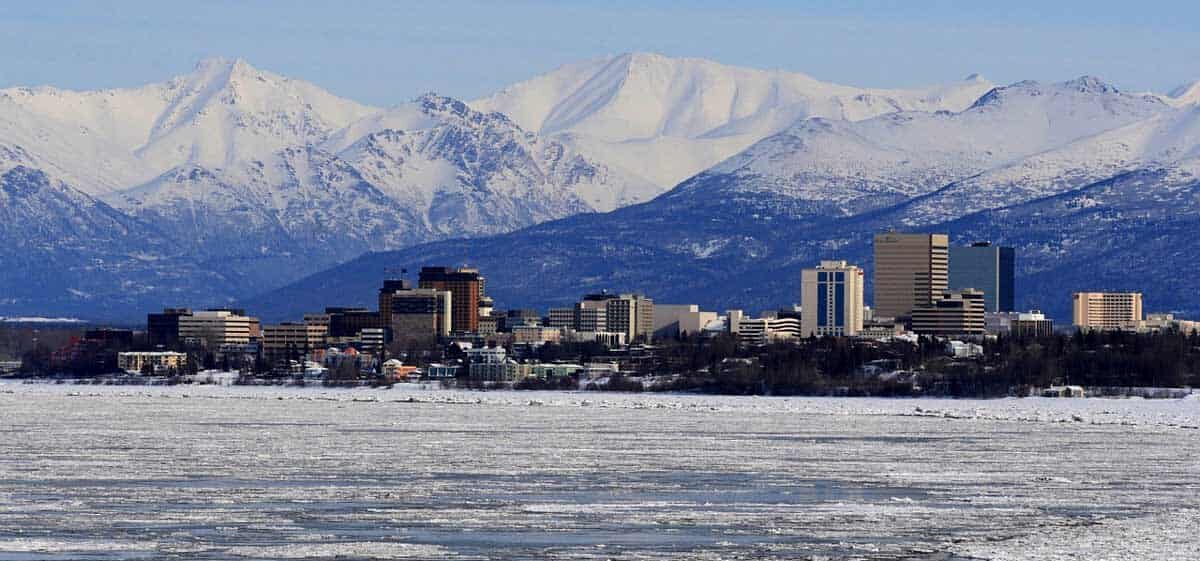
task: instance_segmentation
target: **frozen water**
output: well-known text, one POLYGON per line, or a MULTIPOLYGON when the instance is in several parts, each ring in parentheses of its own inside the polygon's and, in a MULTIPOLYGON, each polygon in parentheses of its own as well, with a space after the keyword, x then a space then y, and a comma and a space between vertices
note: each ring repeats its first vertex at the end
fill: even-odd
POLYGON ((1194 560, 1200 558, 1200 400, 904 400, 767 398, 662 395, 201 387, 116 387, 0 384, 0 560, 94 559, 653 559, 1194 560))

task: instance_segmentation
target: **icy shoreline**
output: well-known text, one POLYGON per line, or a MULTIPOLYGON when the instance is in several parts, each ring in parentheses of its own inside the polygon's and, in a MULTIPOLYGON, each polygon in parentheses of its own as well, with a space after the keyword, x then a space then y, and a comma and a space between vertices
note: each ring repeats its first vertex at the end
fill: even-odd
POLYGON ((853 398, 829 397, 735 396, 692 394, 564 391, 464 390, 396 386, 390 389, 362 387, 346 388, 279 386, 229 386, 207 385, 151 386, 86 386, 10 383, 0 382, 0 394, 58 395, 75 398, 129 398, 275 400, 482 405, 516 407, 599 407, 603 408, 701 410, 728 412, 782 412, 819 415, 872 415, 1029 422, 1034 423, 1078 423, 1095 425, 1156 426, 1200 431, 1200 394, 1181 399, 1101 398, 1068 399, 1035 397, 986 399, 925 398, 853 398))
POLYGON ((39 561, 85 558, 107 561, 170 558, 230 561, 253 559, 683 559, 1023 560, 1180 561, 1200 558, 1200 430, 1200 400, 1018 399, 984 400, 754 397, 602 393, 188 386, 129 387, 6 383, 0 394, 0 558, 39 561))

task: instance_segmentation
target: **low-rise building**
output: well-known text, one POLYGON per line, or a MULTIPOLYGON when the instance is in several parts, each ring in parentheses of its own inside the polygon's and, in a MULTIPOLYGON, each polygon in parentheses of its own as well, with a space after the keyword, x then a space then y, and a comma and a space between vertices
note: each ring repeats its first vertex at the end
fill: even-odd
POLYGON ((389 359, 381 364, 382 374, 386 379, 394 381, 404 381, 418 369, 414 366, 407 366, 397 359, 389 359))
POLYGON ((653 311, 654 315, 653 330, 654 338, 673 338, 683 335, 696 335, 708 324, 717 319, 718 314, 714 312, 708 312, 700 310, 698 305, 694 304, 681 305, 655 304, 653 311))
POLYGON ((1041 311, 1033 310, 1032 311, 1019 313, 1017 317, 1011 324, 1011 330, 1014 335, 1025 337, 1045 337, 1053 335, 1054 331, 1053 319, 1047 318, 1041 311))
POLYGON ((584 331, 566 330, 563 336, 563 340, 570 342, 581 343, 596 342, 610 348, 624 347, 627 343, 626 334, 617 332, 588 332, 584 331))
POLYGON ((1067 398, 1081 398, 1085 397, 1085 391, 1083 387, 1075 385, 1069 385, 1065 386, 1052 386, 1041 391, 1042 397, 1067 398))
POLYGON ((437 363, 426 366, 424 377, 430 379, 453 379, 457 377, 462 368, 460 365, 455 365, 437 363))
POLYGON ((1053 321, 1046 317, 1040 310, 1033 310, 1026 312, 985 312, 985 329, 988 334, 995 335, 1008 335, 1020 337, 1041 337, 1053 335, 1054 330, 1053 321))
POLYGON ((860 339, 866 339, 879 341, 888 340, 905 333, 904 324, 885 318, 880 318, 865 322, 856 337, 860 339))
POLYGON ((214 350, 226 344, 249 344, 253 333, 258 331, 258 320, 247 316, 240 310, 206 310, 193 312, 189 315, 178 315, 178 337, 186 344, 195 344, 214 350))
POLYGON ((118 353, 118 368, 124 371, 132 373, 142 373, 148 369, 155 374, 162 374, 173 371, 178 373, 182 371, 187 364, 187 353, 168 351, 135 351, 118 353))
POLYGON ((983 348, 980 344, 955 340, 946 341, 946 351, 949 356, 956 358, 971 358, 978 357, 983 355, 983 348))
POLYGON ((269 361, 285 359, 297 360, 315 350, 323 348, 327 329, 324 325, 313 323, 296 323, 287 322, 279 324, 263 326, 262 347, 263 353, 269 361))
POLYGON ((1137 323, 1136 328, 1137 332, 1152 333, 1168 331, 1178 331, 1184 334, 1190 334, 1200 332, 1200 322, 1174 318, 1174 314, 1168 313, 1148 313, 1145 318, 1137 323))
POLYGON ((528 365, 529 372, 529 376, 541 379, 554 379, 571 376, 578 374, 585 369, 583 366, 578 364, 564 363, 540 363, 528 365))
POLYGON ((984 295, 982 291, 968 289, 959 291, 946 291, 929 305, 924 305, 914 308, 911 315, 912 332, 922 335, 955 335, 980 336, 985 333, 985 310, 984 295))
POLYGON ((513 342, 516 344, 534 344, 534 345, 559 342, 562 337, 562 330, 558 328, 537 326, 525 326, 515 326, 512 330, 513 342))
POLYGON ((753 345, 763 345, 774 342, 797 341, 800 335, 801 321, 795 317, 778 317, 746 318, 740 310, 732 310, 726 313, 731 331, 741 342, 753 345))

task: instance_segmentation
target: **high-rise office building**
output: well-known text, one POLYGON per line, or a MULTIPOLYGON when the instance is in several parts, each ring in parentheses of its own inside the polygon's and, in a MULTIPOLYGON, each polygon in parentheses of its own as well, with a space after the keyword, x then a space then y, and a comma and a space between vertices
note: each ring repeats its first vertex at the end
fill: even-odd
POLYGON ((418 287, 446 291, 451 293, 451 330, 456 333, 477 331, 480 305, 480 301, 484 296, 484 279, 478 270, 473 268, 423 267, 419 274, 418 287))
POLYGON ((995 246, 988 242, 980 242, 964 247, 951 247, 949 251, 949 270, 948 285, 951 290, 977 289, 984 293, 986 312, 1006 312, 1014 310, 1015 250, 1010 247, 995 246))
POLYGON ((381 310, 381 314, 386 313, 389 320, 389 325, 395 338, 438 336, 448 336, 452 329, 453 297, 452 292, 429 288, 415 288, 410 288, 393 291, 388 298, 388 310, 381 310))
POLYGON ((850 265, 845 261, 822 261, 817 268, 803 269, 801 277, 801 336, 854 336, 863 328, 863 271, 856 266, 850 265))
POLYGON ((410 281, 401 279, 385 279, 383 285, 380 289, 378 295, 378 308, 381 318, 385 319, 390 317, 392 296, 398 291, 404 291, 411 290, 413 287, 410 281))
POLYGON ((910 316, 914 308, 932 303, 948 288, 948 263, 949 241, 946 234, 906 234, 890 232, 875 235, 874 240, 874 316, 895 318, 910 316))
POLYGON ((1073 324, 1080 329, 1108 330, 1133 329, 1142 320, 1143 314, 1142 294, 1137 292, 1121 293, 1080 292, 1073 295, 1073 324))

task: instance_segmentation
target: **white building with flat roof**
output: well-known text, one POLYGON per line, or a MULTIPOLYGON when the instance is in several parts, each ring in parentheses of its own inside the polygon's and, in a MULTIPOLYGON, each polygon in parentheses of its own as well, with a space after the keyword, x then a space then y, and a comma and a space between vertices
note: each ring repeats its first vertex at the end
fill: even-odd
POLYGON ((678 305, 662 304, 655 304, 653 311, 653 329, 655 338, 665 338, 676 337, 682 334, 689 334, 694 335, 700 333, 706 325, 717 319, 718 315, 716 312, 708 312, 700 310, 699 306, 695 304, 678 305))

